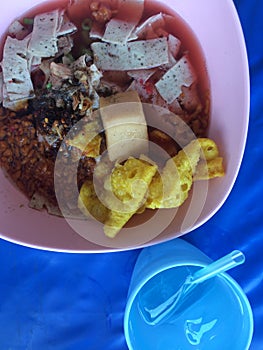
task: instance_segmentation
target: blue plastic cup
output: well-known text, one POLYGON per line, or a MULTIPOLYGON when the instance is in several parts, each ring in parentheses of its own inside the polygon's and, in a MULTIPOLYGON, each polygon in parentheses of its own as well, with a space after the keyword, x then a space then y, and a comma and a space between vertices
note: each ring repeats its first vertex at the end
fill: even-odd
POLYGON ((182 309, 180 313, 172 316, 163 323, 154 325, 148 324, 144 316, 144 307, 152 309, 170 297, 180 286, 184 281, 187 275, 210 263, 211 259, 194 246, 181 239, 177 239, 143 249, 138 258, 132 275, 124 318, 124 332, 129 349, 138 350, 216 350, 220 349, 229 350, 245 350, 249 349, 253 334, 253 316, 250 304, 245 294, 237 282, 226 273, 222 273, 197 287, 188 302, 187 306, 182 309))

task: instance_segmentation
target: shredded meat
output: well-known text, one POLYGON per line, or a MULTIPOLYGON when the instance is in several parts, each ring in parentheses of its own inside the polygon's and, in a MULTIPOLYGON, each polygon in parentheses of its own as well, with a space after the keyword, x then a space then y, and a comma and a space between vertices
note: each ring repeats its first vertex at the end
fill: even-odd
MULTIPOLYGON (((56 205, 56 198, 54 188, 54 167, 56 156, 64 134, 71 126, 73 121, 68 110, 62 113, 62 109, 58 109, 54 105, 50 108, 51 99, 45 99, 46 106, 40 98, 33 101, 35 107, 37 103, 41 108, 34 109, 32 105, 30 106, 31 112, 16 113, 4 108, 0 108, 0 165, 6 172, 10 178, 25 195, 30 199, 37 192, 47 198, 48 202, 56 205), (54 135, 55 142, 49 144, 45 136, 52 136, 52 130, 56 120, 63 129, 61 138, 54 135)), ((78 185, 81 186, 86 179, 92 179, 95 163, 95 159, 79 155, 80 159, 78 169, 78 185)), ((70 178, 78 150, 73 147, 69 147, 63 150, 66 156, 62 158, 67 162, 68 176, 64 177, 70 182, 70 178)), ((66 183, 61 187, 65 189, 65 196, 70 196, 71 194, 66 183)))

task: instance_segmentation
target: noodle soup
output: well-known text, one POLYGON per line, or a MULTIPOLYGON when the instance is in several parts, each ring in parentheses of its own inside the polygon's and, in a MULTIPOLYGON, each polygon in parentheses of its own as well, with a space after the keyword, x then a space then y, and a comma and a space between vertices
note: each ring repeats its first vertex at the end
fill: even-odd
MULTIPOLYGON (((156 105, 167 109, 182 120, 186 127, 179 130, 171 115, 168 121, 169 128, 174 129, 173 138, 163 131, 146 124, 147 139, 161 147, 172 157, 176 156, 180 150, 195 138, 206 137, 209 123, 209 82, 204 58, 197 40, 189 27, 175 12, 157 2, 140 0, 128 2, 110 1, 47 2, 36 7, 11 24, 2 45, 2 96, 0 123, 0 164, 13 182, 29 198, 31 207, 39 209, 46 207, 51 213, 60 215, 54 185, 54 168, 58 153, 63 152, 66 165, 65 183, 61 184, 66 198, 72 198, 72 191, 68 185, 72 176, 72 170, 78 161, 78 189, 86 182, 93 179, 95 169, 108 146, 107 132, 103 126, 98 112, 102 99, 135 91, 141 103, 156 105), (83 117, 87 120, 91 129, 87 131, 95 133, 88 150, 83 148, 79 130, 74 131, 74 127, 83 117), (69 142, 62 142, 71 129, 71 135, 69 142)), ((78 205, 75 197, 76 209, 78 205)))

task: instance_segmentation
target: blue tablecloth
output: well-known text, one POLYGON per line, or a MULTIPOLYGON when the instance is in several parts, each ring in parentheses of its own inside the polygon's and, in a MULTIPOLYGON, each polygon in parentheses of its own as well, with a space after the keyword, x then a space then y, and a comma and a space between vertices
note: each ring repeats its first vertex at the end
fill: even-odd
MULTIPOLYGON (((75 255, 34 250, 0 240, 0 350, 122 350, 127 349, 123 332, 123 317, 129 283, 132 272, 139 250, 116 253, 75 255)), ((263 102, 262 90, 263 82, 263 48, 262 44, 263 22, 263 2, 256 0, 234 0, 239 13, 247 44, 251 78, 251 113, 247 144, 240 172, 231 194, 219 212, 208 223, 183 238, 198 247, 214 260, 233 249, 240 249, 246 254, 246 264, 229 272, 242 287, 247 295, 253 308, 255 327, 251 350, 263 350, 263 303, 262 292, 263 270, 263 234, 262 211, 263 189, 262 164, 263 102)))

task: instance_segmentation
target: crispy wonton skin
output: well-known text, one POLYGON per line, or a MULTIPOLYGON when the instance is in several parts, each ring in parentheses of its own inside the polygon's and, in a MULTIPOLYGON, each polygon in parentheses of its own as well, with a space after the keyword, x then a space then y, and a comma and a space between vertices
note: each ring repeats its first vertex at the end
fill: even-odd
POLYGON ((112 172, 104 183, 104 189, 101 195, 102 203, 96 194, 92 181, 88 181, 81 187, 79 202, 79 207, 86 215, 90 215, 104 224, 104 231, 106 236, 114 238, 135 213, 141 213, 146 209, 173 208, 181 206, 187 198, 194 180, 206 180, 211 178, 224 176, 223 158, 219 156, 219 152, 216 144, 212 140, 205 138, 200 138, 192 141, 175 156, 167 161, 163 169, 159 172, 155 163, 142 156, 138 159, 131 157, 122 164, 116 164, 112 172))
POLYGON ((151 164, 143 160, 134 158, 130 158, 122 165, 118 164, 114 169, 111 175, 111 182, 112 194, 117 197, 117 201, 112 202, 112 196, 106 194, 106 201, 111 210, 110 209, 109 215, 105 223, 104 232, 109 237, 115 237, 120 230, 137 211, 143 204, 150 184, 157 170, 157 166, 155 164, 151 164))
POLYGON ((199 138, 191 142, 185 147, 175 156, 168 160, 160 175, 158 172, 154 177, 149 188, 149 193, 146 204, 146 208, 154 209, 161 208, 173 208, 181 206, 187 198, 194 180, 204 180, 224 176, 223 160, 222 157, 218 157, 219 152, 215 142, 207 138, 199 138))
POLYGON ((97 195, 92 181, 86 181, 83 185, 80 191, 79 202, 79 207, 85 215, 93 217, 100 222, 104 223, 104 231, 107 236, 113 238, 137 211, 143 204, 147 194, 148 188, 157 169, 157 166, 144 160, 134 158, 130 158, 123 164, 117 164, 104 185, 104 190, 102 190, 100 200, 97 195))
POLYGON ((79 196, 78 205, 82 212, 88 217, 93 218, 102 223, 104 223, 108 217, 109 211, 98 198, 94 187, 93 181, 89 180, 88 180, 82 185, 79 196))

